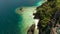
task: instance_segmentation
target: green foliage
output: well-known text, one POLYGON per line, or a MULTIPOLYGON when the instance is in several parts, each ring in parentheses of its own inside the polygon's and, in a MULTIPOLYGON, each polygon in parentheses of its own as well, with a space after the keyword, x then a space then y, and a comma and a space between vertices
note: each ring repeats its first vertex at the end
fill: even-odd
POLYGON ((56 0, 56 7, 59 7, 60 9, 60 0, 56 0))
POLYGON ((47 26, 47 24, 49 21, 49 19, 45 17, 42 21, 41 19, 41 24, 43 27, 47 26))
POLYGON ((46 27, 48 22, 49 22, 51 17, 52 17, 52 13, 53 15, 55 11, 54 12, 55 8, 55 5, 56 7, 55 2, 55 1, 51 2, 47 2, 43 4, 40 6, 39 7, 37 10, 38 11, 40 11, 40 15, 42 19, 41 21, 41 25, 42 27, 46 27))

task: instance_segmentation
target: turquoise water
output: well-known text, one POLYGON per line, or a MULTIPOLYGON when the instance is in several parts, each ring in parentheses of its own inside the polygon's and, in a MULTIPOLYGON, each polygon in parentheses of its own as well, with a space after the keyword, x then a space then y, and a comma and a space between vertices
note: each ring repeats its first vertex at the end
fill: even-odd
POLYGON ((32 16, 33 16, 33 12, 35 8, 36 7, 23 7, 23 10, 21 12, 18 8, 16 11, 16 13, 18 13, 21 17, 22 15, 22 21, 17 22, 20 24, 18 25, 20 29, 20 33, 23 34, 27 34, 27 31, 32 24, 34 24, 34 20, 32 16))
MULTIPOLYGON (((21 31, 22 28, 23 26, 21 26, 21 24, 24 24, 22 23, 22 20, 23 19, 21 15, 16 13, 15 10, 17 7, 21 7, 21 6, 36 6, 37 4, 35 5, 35 3, 39 2, 40 0, 36 0, 35 2, 34 0, 30 0, 29 2, 28 0, 0 0, 0 34, 21 34, 21 32, 23 32, 23 30, 21 31), (20 25, 20 26, 19 26, 20 25), (21 27, 20 26, 21 26, 21 27), (20 28, 21 28, 21 29, 20 28)), ((28 13, 25 13, 28 14, 28 13)), ((27 21, 29 21, 27 20, 27 21)), ((32 17, 31 17, 32 18, 32 17)), ((31 20, 31 19, 30 19, 31 20)), ((25 24, 26 25, 26 24, 25 24)))
POLYGON ((42 1, 35 4, 37 5, 34 6, 24 6, 21 8, 23 8, 21 12, 20 9, 21 7, 20 7, 16 9, 16 13, 20 15, 21 17, 22 15, 22 21, 17 22, 20 24, 18 25, 20 29, 20 33, 23 34, 27 34, 27 32, 31 25, 34 24, 33 13, 33 11, 37 11, 35 10, 37 6, 40 6, 43 2, 42 1))

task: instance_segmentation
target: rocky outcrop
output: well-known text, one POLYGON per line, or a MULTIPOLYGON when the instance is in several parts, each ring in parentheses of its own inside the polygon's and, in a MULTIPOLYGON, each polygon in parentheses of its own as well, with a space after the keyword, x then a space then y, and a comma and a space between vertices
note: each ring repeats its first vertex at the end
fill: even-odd
POLYGON ((28 29, 27 34, 34 34, 35 26, 35 24, 34 24, 28 29))

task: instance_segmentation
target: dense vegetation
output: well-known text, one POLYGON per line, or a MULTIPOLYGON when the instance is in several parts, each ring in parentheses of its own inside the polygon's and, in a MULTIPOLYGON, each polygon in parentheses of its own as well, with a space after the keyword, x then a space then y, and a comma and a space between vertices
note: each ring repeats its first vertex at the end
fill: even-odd
POLYGON ((56 27, 57 25, 55 24, 59 23, 60 25, 60 0, 47 0, 47 2, 46 2, 40 6, 36 8, 36 10, 37 12, 33 14, 35 15, 34 19, 40 19, 39 24, 38 22, 39 34, 51 34, 52 27, 56 27))

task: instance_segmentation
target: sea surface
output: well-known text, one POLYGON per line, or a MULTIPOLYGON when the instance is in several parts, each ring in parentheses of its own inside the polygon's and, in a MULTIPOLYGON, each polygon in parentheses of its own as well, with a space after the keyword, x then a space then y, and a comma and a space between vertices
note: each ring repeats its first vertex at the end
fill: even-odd
MULTIPOLYGON (((16 13, 16 11, 15 11, 18 7, 21 7, 21 6, 39 6, 39 4, 41 0, 0 0, 0 34, 21 34, 21 29, 23 28, 18 26, 21 26, 22 23, 22 19, 23 19, 22 16, 16 13), (38 2, 39 2, 39 3, 38 2), (36 3, 37 3, 37 4, 36 3), (21 29, 20 29, 21 28, 21 29)), ((26 14, 26 18, 28 14, 26 14)), ((24 33, 23 30, 22 33, 24 33)), ((24 26, 25 26, 26 24, 24 26)), ((30 13, 29 13, 30 14, 30 13)), ((31 20, 31 19, 30 20, 31 20)), ((29 21, 29 20, 28 20, 29 21)))

